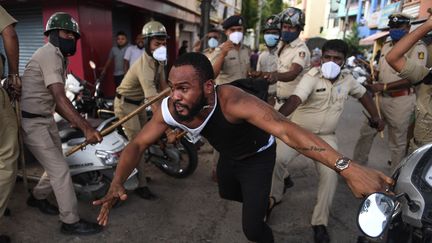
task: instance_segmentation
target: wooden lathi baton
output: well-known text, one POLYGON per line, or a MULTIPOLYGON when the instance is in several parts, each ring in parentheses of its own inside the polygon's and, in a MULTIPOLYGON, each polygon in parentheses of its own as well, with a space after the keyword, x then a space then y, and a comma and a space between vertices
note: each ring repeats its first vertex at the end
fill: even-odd
MULTIPOLYGON (((169 87, 160 93, 156 96, 155 96, 140 106, 135 110, 113 124, 107 128, 101 131, 101 135, 104 136, 108 135, 110 133, 119 126, 130 119, 137 114, 147 107, 168 95, 171 91, 169 87)), ((74 153, 88 145, 87 141, 84 142, 74 147, 70 150, 65 153, 65 156, 69 156, 74 153)))
MULTIPOLYGON (((373 63, 373 61, 378 51, 378 45, 376 41, 375 40, 374 44, 372 57, 370 63, 369 61, 371 73, 372 79, 374 81, 376 80, 373 63)), ((376 93, 375 94, 375 104, 378 114, 378 115, 380 119, 382 118, 380 108, 379 96, 378 92, 376 93)), ((380 132, 379 133, 381 138, 383 139, 384 137, 384 132, 382 131, 380 132)))
POLYGON ((20 152, 19 153, 19 158, 22 175, 24 186, 25 191, 27 192, 28 190, 28 181, 26 168, 26 164, 24 152, 24 147, 22 135, 21 124, 21 112, 20 105, 19 101, 15 100, 15 110, 17 119, 18 127, 18 139, 20 152))

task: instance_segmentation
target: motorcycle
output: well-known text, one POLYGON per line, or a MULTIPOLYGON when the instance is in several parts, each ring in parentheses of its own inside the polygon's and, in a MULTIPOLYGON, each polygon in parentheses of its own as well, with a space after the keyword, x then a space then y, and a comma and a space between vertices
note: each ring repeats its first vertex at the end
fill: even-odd
POLYGON ((432 242, 432 144, 428 144, 418 149, 404 159, 395 171, 392 176, 396 183, 389 190, 395 194, 374 193, 368 196, 363 202, 359 210, 357 221, 359 227, 364 234, 376 242, 401 243, 428 243, 432 242))
MULTIPOLYGON (((145 162, 153 164, 163 172, 170 176, 177 178, 184 178, 190 175, 196 170, 198 163, 198 159, 197 150, 194 144, 190 143, 185 137, 179 138, 179 141, 173 144, 167 143, 167 140, 164 136, 158 143, 151 146, 146 151, 144 156, 145 162)), ((65 87, 68 96, 78 112, 84 115, 90 122, 94 121, 93 115, 97 114, 96 118, 109 118, 110 123, 115 121, 112 102, 102 97, 100 82, 100 78, 97 78, 95 71, 96 65, 90 60, 90 65, 94 72, 94 76, 96 80, 94 93, 89 97, 90 92, 86 86, 86 81, 80 79, 72 74, 68 74, 65 87)), ((122 136, 123 139, 128 140, 121 126, 115 132, 122 136)), ((150 107, 147 108, 147 116, 150 120, 152 114, 150 107)))

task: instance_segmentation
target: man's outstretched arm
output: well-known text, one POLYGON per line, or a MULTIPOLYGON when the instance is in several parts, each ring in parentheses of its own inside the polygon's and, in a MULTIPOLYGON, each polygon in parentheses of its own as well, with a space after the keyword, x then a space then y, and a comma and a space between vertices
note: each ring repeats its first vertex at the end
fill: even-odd
MULTIPOLYGON (((306 156, 319 162, 330 168, 335 170, 335 162, 343 156, 320 138, 312 133, 287 120, 283 115, 277 112, 269 105, 255 97, 233 87, 229 87, 224 89, 223 99, 227 99, 222 108, 227 119, 234 122, 241 120, 245 120, 250 123, 279 138, 289 146, 295 149, 306 156)), ((393 183, 392 179, 386 176, 381 172, 361 166, 353 162, 349 167, 340 173, 346 180, 353 193, 357 197, 365 196, 377 191, 384 191, 388 185, 393 183)))
POLYGON ((101 205, 100 213, 97 218, 98 223, 105 226, 108 222, 108 218, 110 209, 118 199, 125 200, 127 199, 126 191, 123 186, 124 183, 132 172, 138 165, 141 159, 143 152, 151 145, 157 141, 168 127, 168 126, 163 120, 161 112, 161 109, 157 109, 150 121, 146 123, 135 139, 129 142, 129 143, 122 152, 119 162, 116 169, 114 178, 106 195, 102 199, 94 201, 92 205, 101 205))

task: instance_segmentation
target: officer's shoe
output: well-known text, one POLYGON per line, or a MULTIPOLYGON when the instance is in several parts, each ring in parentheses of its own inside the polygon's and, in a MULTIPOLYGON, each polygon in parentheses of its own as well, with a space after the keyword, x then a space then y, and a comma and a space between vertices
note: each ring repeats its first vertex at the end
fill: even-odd
POLYGON ((59 211, 57 207, 49 203, 47 199, 37 200, 31 193, 30 196, 27 201, 27 205, 29 206, 38 208, 42 213, 50 215, 58 215, 59 213, 59 211))
POLYGON ((330 242, 330 238, 327 232, 326 227, 327 226, 321 225, 314 225, 312 226, 314 233, 314 242, 317 243, 328 243, 330 242))
POLYGON ((9 236, 5 235, 0 235, 0 243, 10 243, 11 241, 9 236))
POLYGON ((101 232, 103 228, 103 226, 99 225, 99 224, 86 221, 87 220, 80 219, 78 222, 70 224, 64 223, 62 223, 61 227, 61 231, 63 234, 72 235, 86 235, 95 234, 101 232))
POLYGON ((140 187, 136 189, 135 190, 135 191, 138 195, 139 196, 144 199, 149 200, 153 200, 157 198, 157 196, 153 193, 150 191, 149 187, 145 186, 144 187, 140 187))

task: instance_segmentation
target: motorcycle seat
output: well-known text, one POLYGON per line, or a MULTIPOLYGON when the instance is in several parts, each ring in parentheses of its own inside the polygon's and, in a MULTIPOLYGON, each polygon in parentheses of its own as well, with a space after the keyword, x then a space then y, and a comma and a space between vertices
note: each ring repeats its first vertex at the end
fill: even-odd
POLYGON ((68 127, 70 128, 66 128, 59 131, 59 133, 61 140, 62 143, 68 142, 69 140, 78 138, 82 138, 85 140, 83 132, 77 129, 72 128, 68 127))

